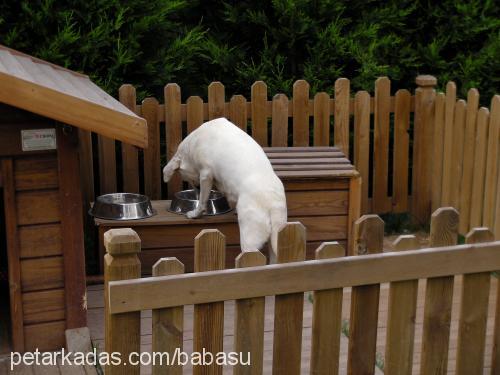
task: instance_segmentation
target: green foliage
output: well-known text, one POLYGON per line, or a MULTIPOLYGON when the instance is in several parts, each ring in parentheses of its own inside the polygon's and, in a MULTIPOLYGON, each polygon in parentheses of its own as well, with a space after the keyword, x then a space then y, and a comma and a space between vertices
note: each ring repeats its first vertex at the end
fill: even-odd
POLYGON ((122 82, 131 83, 138 87, 140 97, 153 94, 160 97, 165 83, 176 82, 182 86, 184 96, 204 93, 209 82, 219 80, 225 84, 229 94, 240 93, 248 95, 250 85, 256 80, 263 80, 268 84, 270 96, 280 91, 290 95, 294 80, 303 78, 308 80, 313 94, 318 91, 332 92, 335 80, 341 76, 350 78, 353 90, 371 90, 376 77, 387 74, 393 81, 393 89, 414 87, 415 75, 427 72, 438 77, 442 89, 448 80, 455 80, 464 98, 469 87, 477 87, 482 95, 482 104, 487 104, 493 94, 499 92, 500 68, 500 3, 490 0, 460 2, 452 0, 437 2, 401 0, 397 1, 297 0, 250 1, 122 0, 57 1, 53 0, 8 0, 0 3, 0 43, 88 74, 113 95, 122 82))

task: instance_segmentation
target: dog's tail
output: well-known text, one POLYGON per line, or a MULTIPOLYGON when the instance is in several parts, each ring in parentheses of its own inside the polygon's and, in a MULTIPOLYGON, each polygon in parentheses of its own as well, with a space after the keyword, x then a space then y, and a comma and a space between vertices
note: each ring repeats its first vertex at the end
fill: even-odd
POLYGON ((287 208, 285 203, 284 205, 278 204, 280 205, 273 205, 270 212, 271 230, 271 240, 272 254, 270 254, 270 259, 271 263, 276 263, 277 256, 278 238, 278 234, 283 225, 285 225, 287 221, 287 208))

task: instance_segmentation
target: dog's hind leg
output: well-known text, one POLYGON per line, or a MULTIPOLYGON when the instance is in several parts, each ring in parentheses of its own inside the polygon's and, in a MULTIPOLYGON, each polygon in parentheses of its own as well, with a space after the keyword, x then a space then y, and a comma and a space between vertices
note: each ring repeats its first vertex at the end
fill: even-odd
POLYGON ((199 201, 198 206, 194 210, 187 212, 186 216, 189 218, 198 218, 202 216, 206 211, 207 204, 210 193, 213 183, 213 179, 209 171, 205 170, 200 171, 200 182, 199 201))

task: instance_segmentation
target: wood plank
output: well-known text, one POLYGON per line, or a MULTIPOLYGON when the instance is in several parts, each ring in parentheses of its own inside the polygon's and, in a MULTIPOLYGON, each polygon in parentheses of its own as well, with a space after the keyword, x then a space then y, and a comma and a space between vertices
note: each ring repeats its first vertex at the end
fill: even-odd
POLYGON ((83 227, 82 198, 80 190, 80 176, 78 155, 75 148, 77 137, 76 132, 65 134, 61 128, 57 134, 58 149, 59 193, 61 226, 64 269, 64 283, 66 303, 66 329, 78 328, 86 326, 86 310, 84 304, 86 293, 85 255, 83 227))
POLYGON ((347 231, 346 233, 348 241, 346 255, 354 244, 354 238, 355 238, 353 230, 354 223, 360 218, 361 214, 361 195, 362 181, 360 177, 350 179, 349 196, 348 210, 347 225, 347 231))
MULTIPOLYGON (((16 211, 19 225, 27 225, 53 223, 61 221, 61 202, 58 190, 43 190, 41 191, 36 191, 18 192, 16 196, 17 204, 16 211)), ((80 212, 80 206, 77 212, 80 212)), ((77 183, 79 187, 79 179, 77 183)))
MULTIPOLYGON (((485 340, 488 312, 488 302, 490 291, 490 273, 479 273, 475 274, 468 274, 463 276, 462 291, 457 349, 456 374, 462 375, 482 373, 484 366, 485 340)), ((475 228, 468 233, 466 237, 466 243, 472 243, 491 242, 494 240, 493 233, 486 228, 475 228)))
POLYGON ((81 186, 83 201, 83 207, 86 212, 90 207, 90 203, 94 201, 95 197, 94 184, 94 167, 93 163, 94 159, 93 155, 92 138, 92 133, 89 131, 78 129, 78 149, 80 165, 81 179, 81 186))
POLYGON ((29 258, 62 255, 62 239, 61 226, 59 223, 53 224, 18 227, 19 239, 19 254, 21 259, 29 258))
MULTIPOLYGON (((198 304, 194 306, 193 335, 193 351, 198 352, 205 350, 213 354, 218 353, 223 351, 224 309, 224 302, 216 302, 211 304, 198 304)), ((195 272, 199 272, 220 270, 224 269, 225 259, 225 238, 218 230, 203 230, 195 239, 195 272)), ((205 366, 193 366, 193 375, 206 374, 222 374, 222 366, 217 365, 214 360, 213 365, 205 366)))
MULTIPOLYGON (((462 233, 468 230, 482 225, 484 192, 485 192, 486 161, 488 137, 489 112, 487 108, 482 107, 477 114, 477 130, 475 138, 475 149, 473 165, 473 171, 471 183, 471 196, 469 202, 465 201, 464 204, 470 206, 470 225, 468 221, 460 228, 462 233)), ((467 211, 468 210, 464 210, 466 215, 467 211)))
POLYGON ((361 207, 361 212, 364 214, 369 212, 371 208, 368 203, 369 197, 369 163, 370 155, 369 151, 370 131, 370 96, 368 92, 364 91, 360 91, 355 94, 354 113, 354 163, 362 178, 361 207))
POLYGON ((58 187, 57 160, 56 154, 49 154, 47 155, 37 155, 36 157, 20 158, 16 158, 14 161, 14 172, 15 188, 17 191, 24 190, 31 190, 54 189, 58 187))
POLYGON ((251 87, 251 100, 252 136, 257 143, 262 146, 268 146, 267 129, 267 116, 266 112, 267 100, 267 85, 262 81, 256 81, 251 87))
POLYGON ((341 152, 339 148, 334 146, 315 146, 293 147, 276 147, 262 147, 266 154, 289 152, 307 152, 309 153, 331 151, 329 152, 341 152))
POLYGON ((24 341, 23 316, 21 278, 21 268, 19 256, 19 236, 17 222, 16 196, 13 167, 13 162, 11 158, 5 158, 1 160, 2 169, 3 191, 6 239, 7 249, 9 292, 10 310, 10 323, 12 335, 12 349, 22 353, 25 349, 24 341))
MULTIPOLYGON (((328 146, 330 142, 330 107, 329 109, 330 98, 328 94, 324 92, 320 92, 315 95, 314 100, 314 146, 328 146)), ((339 91, 339 95, 343 97, 341 91, 339 91)), ((339 113, 339 120, 343 116, 339 113)), ((339 128, 344 124, 339 123, 339 128)), ((344 154, 349 155, 343 149, 344 154)), ((340 90, 345 88, 341 85, 340 90)))
POLYGON ((211 120, 222 117, 225 117, 224 107, 225 101, 225 94, 224 87, 221 82, 212 82, 208 87, 208 114, 209 120, 211 120))
POLYGON ((43 291, 24 293, 22 296, 23 304, 24 324, 30 324, 39 323, 62 320, 65 320, 65 296, 64 289, 56 289, 43 291))
POLYGON ((394 131, 393 177, 392 182, 393 186, 392 201, 393 212, 406 212, 408 209, 408 178, 409 156, 409 141, 410 119, 410 101, 411 95, 409 91, 401 89, 397 91, 395 96, 394 131))
MULTIPOLYGON (((158 353, 169 353, 169 359, 174 358, 176 350, 182 351, 183 347, 183 324, 184 306, 175 307, 173 308, 152 310, 152 351, 158 353)), ((161 258, 153 267, 153 276, 164 276, 180 274, 184 274, 184 265, 175 258, 161 258)), ((152 371, 153 375, 182 375, 182 366, 174 363, 170 363, 162 366, 153 364, 152 371)))
POLYGON ((247 131, 247 121, 248 117, 247 112, 247 101, 245 97, 241 95, 235 95, 231 97, 229 108, 229 120, 235 124, 246 133, 247 131))
MULTIPOLYGON (((445 277, 428 278, 426 287, 422 344, 421 351, 421 374, 446 374, 448 363, 448 354, 450 331, 454 276, 443 276, 445 277)), ((458 232, 459 216, 458 212, 452 208, 440 208, 433 213, 431 223, 430 246, 435 247, 450 246, 456 244, 458 232)))
POLYGON ((149 278, 111 283, 109 287, 112 314, 119 314, 125 312, 238 299, 345 287, 375 284, 389 282, 439 277, 448 275, 483 272, 500 269, 500 261, 498 254, 500 242, 484 244, 450 246, 437 249, 424 249, 399 253, 387 253, 320 261, 314 261, 241 269, 230 269, 216 272, 194 273, 161 280, 149 278), (206 292, 207 282, 210 286, 210 293, 206 292), (169 289, 169 293, 161 293, 169 289))
POLYGON ((160 137, 160 126, 158 118, 158 101, 154 98, 145 98, 142 103, 142 116, 147 120, 148 126, 148 148, 144 149, 144 163, 143 167, 144 175, 144 193, 151 199, 161 199, 161 180, 160 137))
POLYGON ((286 196, 288 216, 304 216, 313 215, 317 216, 322 215, 344 215, 348 213, 349 199, 349 191, 336 191, 324 190, 326 191, 296 192, 287 192, 286 196))
POLYGON ((328 178, 351 177, 357 177, 359 173, 352 168, 348 169, 343 168, 339 169, 329 170, 320 170, 298 171, 276 171, 276 175, 283 180, 289 178, 328 178))
POLYGON ((452 160, 452 166, 450 200, 450 205, 455 208, 459 209, 460 199, 460 183, 461 179, 464 155, 463 154, 466 113, 466 103, 464 100, 460 100, 456 103, 455 110, 455 117, 453 133, 453 148, 451 156, 452 160))
MULTIPOLYGON (((486 171, 484 195, 483 216, 483 225, 493 229, 495 217, 495 190, 500 191, 499 185, 496 184, 500 166, 500 142, 498 141, 500 138, 500 95, 496 95, 492 98, 490 106, 491 110, 489 126, 489 133, 487 151, 486 171)), ((500 212, 497 211, 497 217, 500 216, 500 212)))
POLYGON ((203 115, 203 100, 198 96, 192 96, 187 99, 186 103, 187 119, 187 128, 188 134, 195 130, 197 128, 204 122, 203 115))
POLYGON ((305 180, 295 179, 290 179, 283 182, 286 191, 305 190, 343 190, 349 188, 349 178, 339 178, 332 180, 319 180, 312 184, 305 180))
POLYGON ((446 97, 444 93, 438 93, 436 97, 435 112, 434 135, 433 169, 432 176, 432 211, 434 211, 441 206, 443 179, 443 162, 445 157, 449 159, 449 155, 444 155, 445 117, 445 113, 446 97))
MULTIPOLYGON (((478 113, 479 97, 479 93, 476 88, 471 88, 468 92, 467 100, 464 136, 463 159, 462 173, 460 187, 460 200, 459 207, 460 215, 459 232, 464 234, 468 232, 471 213, 472 190, 475 158, 476 153, 475 146, 477 141, 476 136, 476 120, 478 113)), ((478 226, 476 223, 472 226, 478 226)), ((481 219, 479 223, 480 226, 481 219)))
MULTIPOLYGON (((171 160, 177 150, 178 146, 182 140, 182 129, 180 108, 181 106, 181 89, 176 83, 169 83, 164 87, 165 107, 165 118, 167 162, 171 160)), ((169 198, 173 197, 174 193, 182 189, 182 181, 179 173, 175 173, 167 184, 169 198)))
MULTIPOLYGON (((340 340, 342 324, 342 308, 343 292, 342 288, 327 290, 315 291, 313 295, 313 306, 312 329, 310 374, 338 374, 339 368, 340 346, 340 340)), ((323 243, 316 251, 316 260, 344 257, 345 253, 344 248, 335 242, 323 243)))
POLYGON ((309 101, 309 83, 304 80, 299 80, 294 83, 293 88, 292 108, 293 114, 293 146, 309 146, 309 111, 308 107, 309 101))
MULTIPOLYGON (((121 146, 122 156, 123 186, 123 190, 126 192, 135 193, 139 193, 139 167, 138 150, 133 145, 123 142, 121 146)), ((124 84, 119 89, 119 99, 122 104, 133 112, 136 110, 136 88, 129 84, 124 84)))
POLYGON ((335 87, 334 91, 335 93, 334 130, 334 144, 339 147, 346 156, 349 157, 349 136, 350 132, 349 121, 349 115, 350 111, 349 107, 350 101, 350 81, 345 78, 340 78, 335 81, 335 87))
POLYGON ((64 270, 63 257, 59 256, 40 258, 21 260, 20 264, 21 272, 21 285, 23 292, 35 291, 39 290, 60 288, 64 288, 64 270))
POLYGON ((274 152, 266 154, 271 162, 275 159, 300 158, 306 159, 327 158, 345 158, 345 156, 342 152, 338 151, 321 151, 315 152, 295 151, 292 151, 285 152, 274 152))
POLYGON ((335 163, 324 165, 326 164, 308 164, 296 165, 288 163, 282 164, 277 164, 273 163, 273 168, 275 172, 282 171, 290 171, 297 170, 295 171, 318 170, 326 171, 329 170, 353 170, 353 167, 346 158, 343 163, 335 163))
POLYGON ((309 168, 310 164, 317 165, 322 165, 324 168, 329 166, 333 168, 338 164, 344 164, 351 165, 349 159, 345 158, 333 157, 328 157, 324 158, 302 158, 282 159, 278 159, 270 158, 269 160, 275 169, 277 165, 278 166, 291 165, 302 166, 302 168, 309 168))
MULTIPOLYGON (((349 325, 349 340, 347 370, 347 374, 369 374, 374 372, 376 355, 377 326, 379 303, 380 285, 376 284, 353 287, 351 293, 351 305, 349 325)), ((356 221, 353 234, 355 243, 354 248, 355 253, 351 255, 361 255, 382 253, 383 249, 384 222, 376 215, 365 215, 356 221)))
POLYGON ((282 94, 278 94, 273 97, 272 108, 272 147, 286 147, 288 144, 288 107, 289 101, 286 95, 282 94))
MULTIPOLYGON (((415 328, 418 286, 418 280, 410 280, 408 281, 394 282, 390 284, 388 308, 386 340, 385 351, 384 373, 390 375, 410 375, 412 370, 415 328)), ((419 243, 415 236, 411 235, 404 235, 398 237, 394 243, 394 247, 395 251, 415 250, 419 248, 419 243)))
POLYGON ((57 321, 55 322, 51 322, 38 324, 28 325, 24 327, 25 347, 25 351, 34 351, 38 348, 39 352, 59 350, 65 346, 65 321, 57 321))
POLYGON ((454 158, 452 157, 454 145, 454 123, 456 95, 456 86, 454 82, 448 82, 446 88, 445 117, 444 133, 443 152, 443 176, 441 206, 449 206, 452 201, 452 190, 457 186, 452 184, 453 166, 454 158))
POLYGON ((386 77, 379 77, 375 83, 375 102, 374 125, 373 171, 373 212, 378 213, 388 212, 392 209, 388 204, 388 171, 389 143, 389 128, 390 114, 389 110, 390 90, 390 80, 386 77))
MULTIPOLYGON (((247 358, 250 358, 250 365, 244 366, 239 363, 233 367, 233 375, 258 375, 263 373, 264 324, 265 312, 265 297, 248 299, 235 300, 234 333, 234 351, 238 353, 248 353, 247 358)), ((243 252, 236 258, 236 268, 262 266, 266 266, 266 257, 257 250, 252 252, 243 252)))
POLYGON ((115 141, 116 140, 99 135, 98 138, 99 164, 100 195, 117 192, 116 160, 116 150, 115 141))
MULTIPOLYGON (((301 367, 302 330, 304 295, 302 293, 280 295, 275 297, 274 324, 273 353, 273 374, 282 374, 299 375, 301 367)), ((299 262, 305 260, 305 252, 306 232, 304 226, 298 222, 293 223, 289 223, 281 229, 278 235, 278 242, 277 263, 282 263, 299 262)))

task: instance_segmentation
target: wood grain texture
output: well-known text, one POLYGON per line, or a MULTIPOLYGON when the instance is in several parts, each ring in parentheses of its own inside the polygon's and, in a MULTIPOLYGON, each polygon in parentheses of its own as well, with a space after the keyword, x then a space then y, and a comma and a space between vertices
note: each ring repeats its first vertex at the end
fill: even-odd
MULTIPOLYGON (((61 219, 61 204, 60 195, 58 190, 44 190, 40 191, 33 191, 19 192, 16 194, 17 204, 16 209, 18 225, 28 225, 52 223, 59 222, 61 219)), ((79 185, 79 180, 75 182, 79 185)), ((80 206, 77 211, 80 212, 80 206)))
POLYGON ((33 324, 54 321, 65 320, 65 296, 64 289, 60 288, 61 289, 55 289, 43 291, 25 293, 22 295, 24 322, 26 324, 33 324))
POLYGON ((444 93, 439 93, 436 95, 434 131, 434 145, 432 169, 432 187, 431 191, 432 197, 432 211, 434 211, 441 206, 443 178, 443 162, 445 157, 449 159, 449 155, 444 154, 445 117, 446 97, 444 93))
POLYGON ((397 90, 395 97, 394 130, 394 145, 393 168, 393 185, 392 204, 393 212, 405 212, 408 208, 408 178, 409 156, 410 105, 411 101, 411 95, 409 91, 405 90, 397 90))
POLYGON ((25 350, 33 352, 38 348, 39 352, 60 350, 61 348, 65 347, 65 321, 55 321, 57 322, 52 322, 29 325, 24 327, 25 346, 25 350))
POLYGON ((350 128, 349 124, 350 102, 350 81, 345 78, 340 78, 335 81, 335 89, 334 87, 335 99, 334 124, 334 144, 340 148, 347 157, 349 157, 349 136, 350 128))
POLYGON ((22 259, 29 258, 62 255, 62 240, 61 223, 53 224, 30 226, 23 226, 18 228, 19 238, 19 246, 20 256, 22 259))
POLYGON ((293 146, 309 146, 309 83, 304 80, 297 80, 293 86, 293 97, 292 101, 293 109, 293 146))
MULTIPOLYGON (((122 152, 123 185, 123 190, 126 192, 135 193, 139 193, 139 165, 138 152, 137 148, 130 144, 123 142, 121 146, 122 152)), ((124 84, 119 89, 119 99, 122 104, 133 112, 135 113, 136 109, 136 92, 135 87, 129 84, 124 84)))
MULTIPOLYGON (((173 357, 176 350, 183 351, 183 326, 184 306, 162 309, 157 309, 152 311, 152 351, 158 353, 168 353, 170 359, 173 357)), ((175 258, 162 258, 155 263, 152 270, 153 276, 164 276, 175 275, 184 273, 184 265, 175 258)), ((182 366, 174 363, 168 363, 170 364, 156 365, 151 366, 153 375, 182 375, 182 366)))
POLYGON ((94 161, 92 141, 92 133, 86 130, 78 129, 78 149, 80 165, 81 186, 83 201, 83 207, 86 212, 90 207, 90 203, 94 201, 95 197, 94 184, 94 167, 93 163, 94 161))
POLYGON ((229 120, 235 124, 246 133, 247 131, 248 114, 247 113, 247 101, 245 97, 241 95, 235 95, 231 97, 229 105, 229 120))
POLYGON ((158 101, 154 98, 147 98, 143 100, 141 109, 143 117, 147 120, 148 126, 148 148, 144 149, 144 160, 143 164, 144 176, 144 193, 151 199, 161 199, 161 180, 160 143, 160 124, 158 118, 158 101))
POLYGON ((64 287, 64 268, 63 257, 59 256, 52 257, 27 259, 21 261, 21 285, 23 292, 59 288, 64 287))
POLYGON ((451 172, 450 195, 450 206, 459 209, 461 192, 460 185, 463 166, 464 154, 463 154, 466 111, 466 102, 463 100, 458 100, 455 107, 455 116, 453 134, 453 147, 451 155, 452 162, 451 166, 452 170, 451 172))
MULTIPOLYGON (((380 285, 377 284, 352 287, 351 296, 351 305, 349 327, 349 338, 347 372, 349 374, 369 374, 374 372, 375 366, 378 312, 380 285)), ((375 254, 383 252, 383 245, 384 223, 377 215, 365 215, 356 221, 354 228, 355 255, 375 254)))
MULTIPOLYGON (((295 293, 275 296, 273 357, 273 375, 300 375, 301 365, 302 331, 304 297, 304 293, 295 293)), ((298 222, 293 223, 288 223, 278 232, 278 244, 277 263, 299 262, 305 260, 305 248, 306 232, 304 226, 298 222)))
MULTIPOLYGON (((314 146, 329 146, 330 142, 330 98, 328 94, 324 92, 320 92, 315 95, 314 100, 314 137, 313 142, 314 146)), ((340 113, 338 117, 341 117, 340 113)))
POLYGON ((211 120, 222 117, 225 117, 225 90, 223 84, 220 82, 212 82, 208 87, 208 114, 209 120, 211 120))
POLYGON ((354 238, 355 238, 353 230, 354 224, 361 216, 361 201, 362 181, 360 177, 350 179, 349 196, 349 203, 347 223, 347 233, 346 231, 348 241, 346 255, 350 250, 354 245, 354 238))
MULTIPOLYGON (((491 111, 489 125, 489 132, 487 150, 486 170, 484 195, 483 216, 483 225, 490 228, 493 228, 495 219, 495 208, 496 192, 500 191, 500 185, 497 185, 497 181, 500 165, 500 110, 500 95, 496 95, 492 98, 490 107, 491 111)), ((496 211, 496 217, 500 216, 500 211, 496 211)))
POLYGON ((190 133, 198 127, 204 122, 203 109, 203 100, 198 96, 192 96, 187 99, 186 103, 187 121, 186 119, 187 125, 187 130, 188 134, 190 133))
POLYGON ((454 139, 454 120, 456 96, 456 86, 454 82, 448 82, 446 88, 445 115, 444 133, 443 152, 444 157, 443 160, 442 195, 441 202, 441 206, 449 206, 452 202, 452 189, 455 187, 452 185, 453 165, 453 157, 447 157, 453 155, 454 139))
POLYGON ((288 146, 288 119, 289 101, 286 95, 282 94, 278 94, 273 97, 272 106, 272 143, 271 143, 273 147, 284 147, 288 146))
MULTIPOLYGON (((178 146, 182 140, 181 108, 181 89, 176 83, 168 83, 164 89, 165 105, 164 109, 165 115, 166 143, 167 163, 174 156, 178 146)), ((168 197, 172 199, 174 193, 182 189, 182 181, 179 173, 175 173, 168 183, 168 197)))
MULTIPOLYGON (((411 280, 407 281, 394 282, 390 284, 388 308, 385 354, 384 373, 390 375, 410 375, 412 371, 416 313, 418 286, 418 280, 411 280)), ((403 235, 398 237, 394 243, 394 247, 395 251, 415 250, 419 248, 419 243, 415 236, 411 235, 403 235)))
MULTIPOLYGON (((455 373, 461 375, 481 373, 483 371, 485 346, 486 325, 488 316, 488 303, 490 288, 490 273, 477 273, 475 274, 468 274, 463 276, 462 291, 462 299, 460 307, 460 312, 457 351, 456 369, 455 373)), ((493 234, 488 228, 474 228, 466 235, 466 243, 471 244, 471 243, 492 242, 494 239, 493 234)))
POLYGON ((267 115, 266 111, 267 103, 267 85, 262 81, 256 81, 251 87, 251 100, 252 136, 257 143, 262 146, 268 146, 267 129, 267 115))
POLYGON ((37 155, 36 157, 18 158, 14 159, 14 172, 15 188, 17 191, 24 190, 31 190, 54 189, 58 188, 58 174, 57 155, 53 152, 52 154, 42 155, 37 155))
MULTIPOLYGON (((450 276, 431 278, 427 280, 424 311, 421 366, 420 372, 422 375, 427 374, 446 374, 448 363, 448 355, 454 277, 450 276)), ((435 247, 450 246, 456 244, 457 240, 459 219, 459 213, 454 209, 449 207, 437 209, 432 215, 431 222, 430 246, 435 247)))
MULTIPOLYGON (((265 297, 235 300, 234 351, 240 353, 244 353, 246 358, 249 352, 250 365, 245 365, 238 364, 233 367, 233 375, 258 375, 263 373, 264 330, 265 306, 265 297)), ((242 252, 236 259, 236 268, 263 266, 266 264, 266 257, 258 251, 242 252)))
MULTIPOLYGON (((343 292, 342 288, 317 291, 313 292, 313 312, 312 325, 311 354, 310 373, 319 375, 338 374, 339 368, 340 346, 340 340, 342 324, 342 306, 343 292)), ((322 244, 316 251, 316 260, 336 258, 345 256, 345 249, 336 242, 328 242, 322 244)))
POLYGON ((116 140, 99 135, 98 140, 99 177, 100 189, 100 195, 117 192, 116 158, 116 150, 115 141, 116 140))
POLYGON ((362 179, 362 192, 361 211, 364 215, 369 212, 371 208, 369 205, 369 163, 370 155, 369 151, 370 133, 370 96, 368 92, 364 91, 360 91, 355 94, 354 113, 354 163, 362 179))

